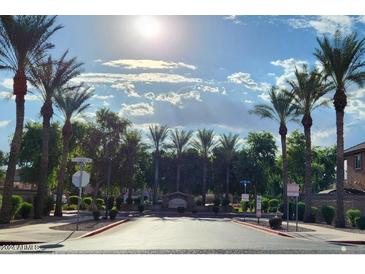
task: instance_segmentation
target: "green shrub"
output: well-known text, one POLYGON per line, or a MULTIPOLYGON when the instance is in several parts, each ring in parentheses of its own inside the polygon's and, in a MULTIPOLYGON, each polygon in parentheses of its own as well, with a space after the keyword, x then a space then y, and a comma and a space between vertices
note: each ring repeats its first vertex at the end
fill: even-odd
POLYGON ((277 212, 279 205, 279 200, 277 199, 271 199, 271 201, 270 199, 268 203, 269 207, 269 212, 277 212))
POLYGON ((114 220, 116 217, 118 213, 118 211, 115 207, 111 209, 109 213, 109 216, 111 220, 114 220))
POLYGON ((219 211, 219 206, 213 206, 213 211, 216 215, 219 211))
POLYGON ((282 225, 282 218, 277 216, 275 216, 269 219, 269 224, 272 229, 280 229, 282 225))
POLYGON ((138 205, 138 211, 141 213, 143 213, 144 209, 144 205, 143 204, 139 204, 141 205, 138 205))
POLYGON ((97 198, 96 201, 96 205, 98 209, 102 209, 102 208, 104 205, 104 200, 100 198, 97 198))
POLYGON ((333 206, 325 205, 323 207, 322 205, 321 212, 322 217, 328 225, 332 224, 332 222, 335 216, 335 208, 333 206))
POLYGON ((250 200, 248 203, 248 205, 251 211, 254 209, 255 205, 255 200, 250 200))
POLYGON ((77 205, 71 204, 73 205, 65 205, 63 206, 63 210, 77 210, 77 205))
POLYGON ((356 218, 359 218, 361 215, 361 213, 359 209, 350 209, 346 211, 346 215, 348 219, 352 226, 352 227, 356 227, 356 218))
POLYGON ((121 206, 123 202, 123 197, 119 196, 118 196, 115 201, 116 203, 116 208, 119 210, 121 210, 121 206))
POLYGON ((303 221, 304 217, 305 207, 305 203, 303 202, 298 202, 298 219, 299 221, 303 221))
POLYGON ((365 216, 360 216, 362 217, 357 217, 356 220, 356 224, 359 229, 364 230, 365 230, 365 216))
POLYGON ((0 193, 0 210, 2 206, 2 195, 0 193))
POLYGON ((177 212, 180 213, 184 213, 185 211, 185 207, 177 207, 177 212))
POLYGON ((107 198, 109 199, 105 198, 104 202, 105 206, 107 206, 109 211, 110 210, 114 207, 114 197, 110 196, 112 197, 107 198))
POLYGON ((83 202, 86 206, 90 206, 92 202, 92 197, 85 197, 83 198, 83 202))
POLYGON ((93 213, 93 217, 95 221, 99 220, 100 216, 100 211, 98 210, 94 210, 93 213))
POLYGON ((54 201, 52 196, 48 196, 45 198, 43 210, 43 215, 45 216, 49 216, 51 211, 53 210, 54 206, 54 201))
POLYGON ((219 206, 221 202, 219 198, 215 198, 213 202, 214 206, 219 206))
POLYGON ((69 196, 68 203, 70 205, 77 205, 79 200, 79 197, 75 195, 73 196, 69 196))
POLYGON ((265 197, 264 197, 262 199, 262 211, 264 212, 268 212, 269 206, 269 198, 265 197))
POLYGON ((12 209, 11 210, 11 216, 13 219, 16 215, 23 201, 23 198, 21 196, 17 195, 12 195, 11 198, 12 209))
POLYGON ((309 218, 308 222, 313 223, 317 222, 316 221, 316 217, 318 212, 318 208, 317 207, 313 207, 312 205, 311 210, 311 214, 309 218))
POLYGON ((222 206, 228 206, 230 204, 230 200, 226 198, 225 197, 222 201, 222 206))
POLYGON ((18 213, 23 219, 27 219, 31 213, 32 209, 33 209, 33 205, 30 203, 26 202, 22 202, 18 211, 18 213))

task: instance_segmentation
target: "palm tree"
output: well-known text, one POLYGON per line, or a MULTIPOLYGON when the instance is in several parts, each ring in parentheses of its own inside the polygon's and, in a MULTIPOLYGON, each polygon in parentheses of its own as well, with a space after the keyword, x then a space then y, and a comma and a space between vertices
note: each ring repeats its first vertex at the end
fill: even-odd
POLYGON ((43 117, 42 144, 42 151, 40 173, 35 205, 34 216, 36 218, 42 218, 43 203, 48 176, 48 149, 50 125, 50 120, 53 115, 53 109, 52 102, 55 92, 61 89, 73 78, 77 76, 81 73, 80 68, 82 64, 77 62, 75 57, 69 60, 66 60, 67 50, 59 60, 53 60, 51 56, 44 62, 43 62, 36 67, 31 68, 29 80, 34 87, 36 87, 43 100, 43 105, 41 109, 41 114, 43 117))
POLYGON ((204 129, 202 130, 198 130, 197 137, 197 139, 193 140, 192 145, 193 146, 195 150, 197 150, 201 157, 203 162, 203 173, 202 194, 202 202, 204 206, 206 202, 206 186, 207 174, 209 158, 211 153, 213 149, 216 146, 216 142, 214 140, 214 134, 213 130, 210 130, 204 129))
POLYGON ((333 98, 333 102, 336 112, 337 143, 336 174, 336 193, 337 197, 336 216, 336 227, 345 227, 344 204, 343 200, 344 196, 344 135, 343 131, 344 113, 347 102, 346 88, 351 84, 356 84, 362 88, 365 81, 365 63, 362 59, 365 51, 365 39, 358 39, 356 33, 351 34, 343 37, 338 30, 331 41, 326 35, 321 41, 318 37, 317 39, 319 46, 314 53, 322 66, 326 77, 332 81, 336 91, 333 98))
POLYGON ((47 41, 61 26, 54 26, 56 17, 38 16, 0 16, 0 69, 8 70, 15 73, 13 80, 13 92, 15 96, 16 108, 16 126, 14 135, 11 144, 9 159, 4 183, 3 198, 0 214, 0 223, 6 223, 10 222, 11 216, 11 197, 13 190, 13 184, 18 156, 20 150, 24 121, 24 99, 27 92, 27 75, 31 67, 37 64, 44 58, 47 51, 55 46, 47 41))
POLYGON ((296 115, 296 111, 295 107, 292 103, 292 98, 287 93, 287 91, 280 89, 276 87, 272 87, 269 93, 270 99, 270 105, 266 104, 260 104, 255 106, 250 112, 259 116, 262 118, 268 118, 274 120, 279 123, 279 133, 281 137, 282 152, 283 164, 283 186, 284 214, 286 217, 287 201, 287 195, 288 173, 287 149, 286 146, 287 122, 295 120, 296 115))
POLYGON ((157 202, 157 191, 159 183, 159 167, 160 153, 160 149, 164 147, 164 142, 168 134, 169 128, 165 125, 166 126, 153 125, 155 126, 150 125, 149 128, 150 134, 149 136, 153 144, 155 151, 154 155, 155 163, 154 185, 153 190, 153 203, 156 204, 157 202))
POLYGON ((237 134, 231 134, 231 133, 227 135, 225 134, 221 135, 220 139, 219 139, 224 157, 225 162, 226 166, 226 179, 225 194, 225 198, 228 199, 229 191, 230 168, 235 151, 236 151, 239 139, 239 135, 237 134))
POLYGON ((180 130, 176 128, 171 134, 171 140, 172 144, 169 146, 174 149, 176 153, 177 166, 176 181, 176 191, 180 191, 180 174, 182 165, 181 163, 181 159, 184 152, 192 136, 193 132, 191 131, 180 130))
POLYGON ((326 93, 332 88, 330 84, 326 83, 322 74, 315 69, 308 71, 308 67, 304 65, 300 71, 296 68, 295 75, 295 80, 288 80, 288 84, 291 86, 291 90, 288 95, 292 97, 294 105, 298 114, 303 116, 301 122, 304 128, 305 140, 306 140, 305 163, 305 179, 304 183, 305 203, 305 209, 304 222, 310 222, 311 220, 312 176, 312 165, 311 132, 312 120, 311 113, 317 108, 328 103, 326 100, 321 100, 326 93))
POLYGON ((80 113, 86 109, 90 105, 85 103, 92 95, 88 88, 84 88, 83 86, 79 86, 67 91, 61 90, 57 92, 54 96, 57 108, 63 113, 64 119, 64 125, 62 129, 63 145, 63 149, 57 187, 56 205, 55 210, 54 216, 62 216, 62 198, 64 186, 64 180, 68 155, 69 148, 69 144, 73 134, 71 120, 75 115, 80 113))

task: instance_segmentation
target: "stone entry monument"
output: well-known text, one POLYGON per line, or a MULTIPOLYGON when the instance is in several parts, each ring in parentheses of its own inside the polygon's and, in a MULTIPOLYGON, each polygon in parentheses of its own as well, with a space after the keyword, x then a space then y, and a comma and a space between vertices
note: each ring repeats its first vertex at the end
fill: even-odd
POLYGON ((181 192, 175 192, 164 195, 162 201, 162 207, 165 209, 176 209, 179 207, 183 207, 187 209, 192 209, 192 208, 194 204, 194 200, 192 195, 181 192))

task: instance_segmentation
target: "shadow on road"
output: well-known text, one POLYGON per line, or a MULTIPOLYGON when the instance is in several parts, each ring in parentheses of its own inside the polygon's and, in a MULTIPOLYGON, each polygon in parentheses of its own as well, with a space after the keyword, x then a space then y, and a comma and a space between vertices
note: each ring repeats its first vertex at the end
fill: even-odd
POLYGON ((48 244, 39 246, 41 248, 47 249, 48 248, 59 248, 65 246, 62 243, 68 240, 75 232, 76 231, 72 231, 66 238, 57 243, 52 244, 48 244))

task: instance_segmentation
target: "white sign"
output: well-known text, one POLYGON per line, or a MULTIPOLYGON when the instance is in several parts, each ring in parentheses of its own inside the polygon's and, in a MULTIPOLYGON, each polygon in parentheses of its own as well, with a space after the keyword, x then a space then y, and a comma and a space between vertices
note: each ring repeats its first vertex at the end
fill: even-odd
MULTIPOLYGON (((81 187, 85 187, 89 183, 90 179, 90 174, 85 171, 82 171, 81 185, 81 187)), ((74 187, 79 187, 80 185, 80 180, 81 172, 79 171, 77 171, 72 177, 72 183, 76 186, 74 187)))
POLYGON ((91 163, 92 161, 92 159, 84 157, 75 157, 77 158, 72 158, 72 162, 83 163, 91 163))
POLYGON ((256 198, 256 217, 259 218, 261 217, 261 196, 258 195, 256 198))
POLYGON ((299 185, 294 183, 292 184, 288 184, 287 187, 287 196, 290 197, 298 197, 299 195, 299 185))
POLYGON ((242 194, 241 198, 243 202, 244 201, 249 201, 249 194, 242 194))

